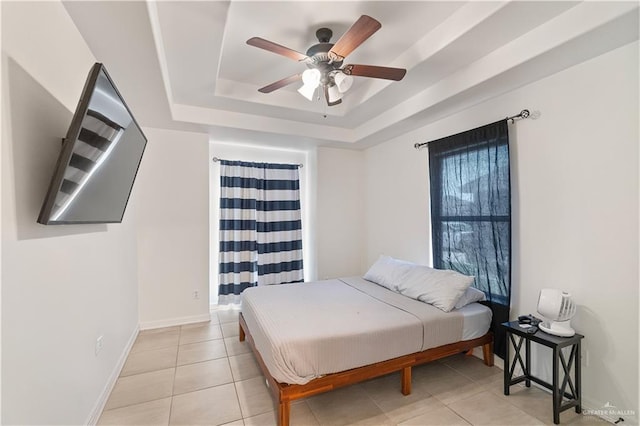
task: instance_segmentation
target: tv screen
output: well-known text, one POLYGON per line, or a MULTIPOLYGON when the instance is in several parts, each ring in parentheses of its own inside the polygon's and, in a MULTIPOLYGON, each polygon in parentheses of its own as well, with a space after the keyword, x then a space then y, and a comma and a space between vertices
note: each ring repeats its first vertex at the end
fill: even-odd
POLYGON ((121 223, 147 140, 102 63, 96 63, 91 69, 61 150, 38 220, 42 224, 121 223))

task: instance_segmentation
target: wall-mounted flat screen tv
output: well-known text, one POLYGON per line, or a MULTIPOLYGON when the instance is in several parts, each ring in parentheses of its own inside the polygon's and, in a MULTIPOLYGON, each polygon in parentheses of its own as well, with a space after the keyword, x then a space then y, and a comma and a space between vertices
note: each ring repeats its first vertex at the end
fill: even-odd
POLYGON ((147 141, 145 136, 102 63, 96 63, 91 69, 65 139, 38 219, 39 223, 48 225, 59 224, 121 223, 147 141))

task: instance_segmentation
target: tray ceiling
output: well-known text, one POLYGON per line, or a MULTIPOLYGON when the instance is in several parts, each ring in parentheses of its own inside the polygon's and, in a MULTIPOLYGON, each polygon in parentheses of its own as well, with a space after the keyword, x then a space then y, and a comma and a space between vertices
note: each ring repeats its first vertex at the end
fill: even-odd
POLYGON ((547 76, 638 39, 638 2, 544 2, 536 1, 490 2, 382 1, 360 2, 338 1, 151 1, 68 1, 64 5, 97 59, 105 64, 142 126, 208 132, 213 140, 253 143, 292 147, 327 145, 360 149, 381 142, 498 95, 547 76), (383 27, 347 57, 345 62, 407 68, 407 76, 399 82, 357 77, 339 106, 327 107, 323 100, 310 102, 297 93, 295 84, 268 94, 258 93, 258 88, 306 69, 303 64, 245 44, 250 37, 261 37, 304 53, 316 41, 315 31, 322 26, 333 30, 333 43, 364 13, 380 21, 383 27))

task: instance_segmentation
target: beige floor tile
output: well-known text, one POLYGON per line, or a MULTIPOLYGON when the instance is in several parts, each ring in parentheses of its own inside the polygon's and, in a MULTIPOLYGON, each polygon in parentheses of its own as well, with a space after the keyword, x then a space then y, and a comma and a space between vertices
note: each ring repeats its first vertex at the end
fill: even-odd
POLYGON ((496 392, 494 387, 492 391, 509 403, 523 410, 528 414, 533 416, 544 422, 553 421, 552 404, 552 395, 533 386, 529 388, 522 386, 510 386, 510 396, 505 396, 501 386, 501 392, 496 392))
POLYGON ((251 347, 247 341, 240 342, 237 336, 232 337, 224 338, 225 345, 229 356, 237 355, 251 352, 251 347))
POLYGON ((494 378, 497 376, 501 377, 504 372, 495 366, 490 367, 485 365, 482 360, 474 356, 467 356, 463 354, 447 357, 444 363, 467 377, 475 381, 494 378))
POLYGON ((415 417, 427 414, 442 408, 447 407, 441 402, 432 396, 416 400, 415 401, 392 405, 388 404, 380 406, 383 412, 392 420, 397 424, 415 417))
POLYGON ((215 359, 223 358, 227 356, 224 341, 221 339, 207 341, 189 344, 179 346, 178 352, 177 363, 178 366, 215 359))
POLYGON ((426 391, 446 405, 448 405, 456 401, 467 398, 478 393, 487 392, 486 385, 479 384, 468 378, 461 375, 457 375, 444 379, 422 382, 418 383, 424 383, 426 387, 426 391))
POLYGON ((199 323, 195 325, 182 326, 179 343, 181 345, 205 341, 223 338, 219 323, 199 323))
MULTIPOLYGON (((504 395, 504 376, 501 370, 500 374, 477 380, 473 381, 476 383, 483 386, 486 389, 498 395, 504 395)), ((510 387, 514 390, 520 384, 510 387)))
POLYGON ((172 328, 144 331, 140 332, 131 350, 132 353, 149 350, 159 349, 178 345, 180 333, 180 327, 170 327, 172 328))
POLYGON ((416 382, 412 383, 412 391, 410 395, 403 395, 401 391, 400 373, 394 373, 394 374, 368 381, 362 384, 362 388, 367 394, 394 423, 398 423, 436 409, 444 407, 444 404, 430 395, 427 391, 427 385, 423 382, 416 382))
POLYGON ((322 425, 374 424, 385 424, 391 421, 386 417, 382 411, 359 385, 354 385, 343 388, 311 397, 306 400, 314 415, 322 425))
POLYGON ((220 323, 228 323, 233 322, 238 324, 240 310, 232 309, 221 309, 216 311, 216 313, 220 323))
POLYGON ((175 367, 167 369, 118 378, 111 394, 105 406, 105 410, 117 408, 163 398, 171 396, 175 371, 175 367))
POLYGON ((376 403, 380 403, 388 401, 391 402, 406 400, 412 400, 430 396, 427 384, 423 381, 412 380, 412 389, 411 394, 406 396, 401 393, 401 378, 400 373, 394 373, 389 375, 366 381, 360 384, 362 388, 376 403))
MULTIPOLYGON (((277 418, 274 410, 268 412, 254 416, 246 418, 244 418, 244 422, 245 426, 277 426, 277 418)), ((295 425, 293 419, 290 419, 290 425, 293 426, 295 425)))
POLYGON ((242 419, 238 419, 240 420, 236 420, 219 426, 244 426, 245 424, 244 420, 242 419))
MULTIPOLYGON (((610 423, 601 418, 594 416, 585 415, 574 413, 576 412, 571 409, 560 413, 560 423, 563 425, 602 425, 606 424, 610 425, 610 423)), ((544 422, 549 425, 553 425, 552 421, 544 422)))
POLYGON ((461 374, 444 363, 438 362, 432 362, 418 366, 412 368, 412 381, 424 381, 431 382, 439 380, 451 379, 462 376, 461 374))
POLYGON ((211 311, 210 314, 210 321, 208 321, 212 324, 219 324, 220 322, 217 314, 216 311, 211 311))
POLYGON ((178 349, 178 346, 171 346, 166 348, 143 351, 135 352, 130 353, 120 374, 121 377, 174 367, 176 366, 176 361, 178 349))
POLYGON ((382 409, 386 416, 393 420, 396 424, 408 420, 417 416, 424 415, 441 408, 445 408, 445 405, 437 399, 433 397, 422 397, 410 401, 409 398, 403 401, 393 402, 386 401, 378 404, 378 406, 382 409))
MULTIPOLYGON (((189 424, 267 426, 276 424, 276 406, 249 345, 238 340, 238 311, 221 310, 213 313, 210 322, 140 332, 98 424, 189 424)), ((363 383, 294 402, 291 413, 291 426, 344 425, 525 425, 552 424, 551 395, 535 387, 511 386, 511 396, 503 396, 502 370, 485 366, 478 358, 457 355, 413 368, 412 393, 407 396, 401 395, 399 372, 363 383)), ((607 423, 595 417, 579 415, 572 409, 561 413, 561 423, 574 425, 607 423)))
POLYGON ((247 353, 229 357, 232 373, 235 381, 239 381, 249 379, 255 377, 262 376, 261 370, 255 358, 252 353, 247 353))
POLYGON ((241 412, 234 385, 231 383, 184 394, 174 396, 172 403, 170 421, 170 425, 219 425, 237 421, 242 419, 241 412))
POLYGON ((224 337, 227 338, 232 337, 239 336, 239 325, 237 321, 236 322, 232 322, 222 323, 220 324, 222 331, 224 337))
POLYGON ((104 411, 98 421, 98 425, 168 425, 171 403, 171 397, 152 401, 120 408, 104 411))
MULTIPOLYGON (((320 426, 320 424, 317 420, 304 400, 299 400, 291 403, 290 420, 290 426, 320 426)), ((246 426, 276 426, 277 422, 276 411, 271 411, 244 419, 246 426)))
MULTIPOLYGON (((488 385, 486 385, 486 388, 497 395, 502 396, 504 395, 504 380, 502 376, 493 381, 488 385)), ((510 392, 512 393, 517 391, 520 389, 525 389, 524 383, 518 383, 510 386, 510 392)))
POLYGON ((261 376, 249 379, 235 382, 236 389, 242 413, 244 418, 250 417, 265 413, 272 411, 276 408, 270 392, 266 385, 264 378, 261 376))
MULTIPOLYGON (((494 392, 511 404, 519 408, 528 414, 549 425, 553 425, 553 418, 552 397, 551 393, 532 385, 529 389, 523 386, 511 386, 509 396, 504 396, 501 387, 500 392, 494 392)), ((575 409, 571 408, 560 413, 560 418, 561 424, 598 424, 599 419, 603 423, 607 423, 603 420, 592 416, 586 416, 575 413, 575 409)))
POLYGON ((476 383, 485 387, 490 388, 497 384, 502 385, 504 381, 503 380, 503 371, 499 370, 497 373, 490 375, 486 377, 473 379, 475 383, 476 383))
POLYGON ((358 385, 373 399, 376 400, 387 396, 387 394, 394 394, 396 391, 400 393, 400 386, 401 384, 400 373, 394 373, 372 379, 366 380, 358 385))
POLYGON ((351 423, 348 423, 349 426, 396 426, 396 423, 390 419, 384 414, 374 415, 369 417, 363 418, 351 423))
POLYGON ((507 425, 511 426, 520 425, 544 425, 544 423, 532 416, 528 414, 491 392, 486 391, 469 398, 452 403, 448 407, 465 420, 474 425, 507 425))
POLYGON ((291 404, 291 413, 290 422, 292 426, 320 426, 320 424, 307 403, 306 399, 296 401, 291 404))
POLYGON ((400 426, 467 426, 470 424, 447 407, 442 407, 437 409, 410 419, 398 424, 400 426))
POLYGON ((175 395, 233 382, 231 371, 227 357, 219 359, 181 366, 177 367, 174 381, 173 394, 175 395))

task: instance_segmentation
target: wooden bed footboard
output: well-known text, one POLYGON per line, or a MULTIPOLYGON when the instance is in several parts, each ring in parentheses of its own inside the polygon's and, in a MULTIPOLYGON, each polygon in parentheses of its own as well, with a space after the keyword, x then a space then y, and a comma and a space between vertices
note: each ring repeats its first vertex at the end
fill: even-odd
POLYGON ((373 378, 399 371, 401 372, 401 393, 408 396, 411 392, 411 367, 436 360, 481 346, 483 350, 484 363, 488 366, 493 366, 494 362, 493 345, 493 334, 489 332, 483 336, 472 340, 458 342, 438 347, 365 366, 327 375, 313 380, 304 385, 280 383, 272 377, 258 351, 241 312, 239 318, 239 341, 248 341, 266 379, 267 385, 278 404, 278 426, 288 426, 290 417, 290 405, 292 401, 318 394, 373 378))

